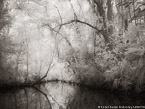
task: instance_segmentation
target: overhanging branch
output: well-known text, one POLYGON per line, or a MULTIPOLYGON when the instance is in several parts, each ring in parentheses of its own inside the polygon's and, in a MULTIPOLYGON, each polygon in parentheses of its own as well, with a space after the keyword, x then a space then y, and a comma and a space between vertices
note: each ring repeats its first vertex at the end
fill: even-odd
POLYGON ((101 30, 100 30, 92 25, 86 22, 79 20, 71 20, 71 21, 61 24, 53 28, 54 29, 58 27, 61 28, 62 26, 70 24, 75 22, 83 24, 88 26, 94 29, 99 33, 101 30))
POLYGON ((65 23, 59 25, 51 29, 54 30, 56 29, 54 28, 59 28, 59 30, 60 30, 62 26, 68 25, 75 22, 83 24, 88 26, 96 30, 96 32, 101 34, 104 38, 105 39, 105 43, 108 44, 109 48, 112 49, 111 45, 112 46, 110 43, 110 40, 108 36, 109 36, 108 31, 104 29, 99 30, 97 27, 95 27, 92 25, 86 22, 76 19, 77 20, 72 20, 65 23))

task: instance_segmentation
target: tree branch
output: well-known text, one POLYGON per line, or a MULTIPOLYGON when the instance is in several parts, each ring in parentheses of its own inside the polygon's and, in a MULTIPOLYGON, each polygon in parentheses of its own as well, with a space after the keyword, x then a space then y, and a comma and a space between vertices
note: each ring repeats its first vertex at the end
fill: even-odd
MULTIPOLYGON (((46 72, 44 76, 42 77, 37 81, 32 85, 34 85, 38 84, 45 78, 46 78, 49 72, 54 66, 54 64, 52 65, 53 60, 53 56, 46 72)), ((53 55, 54 57, 54 54, 53 55)))
POLYGON ((60 28, 61 27, 65 25, 66 25, 76 22, 86 25, 96 30, 98 33, 102 31, 92 25, 86 22, 79 20, 71 20, 71 21, 61 24, 53 28, 54 29, 58 27, 60 28))
POLYGON ((59 10, 58 9, 54 4, 55 9, 56 8, 60 18, 61 22, 62 24, 63 22, 62 17, 59 10))
POLYGON ((39 89, 35 87, 32 87, 35 89, 40 92, 40 93, 44 95, 48 102, 50 107, 50 109, 52 109, 52 107, 50 101, 47 96, 48 95, 39 89))

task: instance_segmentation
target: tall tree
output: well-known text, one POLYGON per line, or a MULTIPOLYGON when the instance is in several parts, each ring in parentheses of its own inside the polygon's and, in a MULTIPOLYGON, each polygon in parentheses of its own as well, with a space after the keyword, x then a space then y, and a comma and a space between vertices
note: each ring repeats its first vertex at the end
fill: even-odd
POLYGON ((112 19, 113 14, 111 0, 108 0, 106 4, 106 0, 93 0, 93 2, 95 5, 95 7, 93 8, 97 9, 96 12, 97 17, 99 12, 99 16, 101 19, 100 20, 103 26, 102 26, 101 30, 98 31, 103 35, 103 36, 105 40, 105 42, 108 46, 110 49, 111 51, 113 48, 113 46, 111 42, 111 37, 110 36, 112 33, 112 27, 107 25, 107 20, 110 22, 112 19), (107 7, 106 5, 107 3, 107 7), (107 12, 107 16, 106 14, 107 12))

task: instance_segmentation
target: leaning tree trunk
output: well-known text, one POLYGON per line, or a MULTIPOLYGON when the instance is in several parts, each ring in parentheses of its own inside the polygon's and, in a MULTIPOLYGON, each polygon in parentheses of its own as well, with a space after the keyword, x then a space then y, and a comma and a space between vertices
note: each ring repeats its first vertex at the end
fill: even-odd
POLYGON ((112 5, 111 7, 112 3, 111 5, 111 0, 108 0, 107 5, 108 3, 108 7, 107 6, 106 8, 108 8, 108 17, 106 15, 106 9, 105 9, 104 5, 103 7, 105 1, 103 0, 94 0, 95 5, 97 9, 97 11, 98 13, 95 14, 97 15, 99 13, 100 19, 101 17, 103 27, 102 28, 100 31, 100 32, 104 38, 105 42, 105 43, 111 51, 113 48, 113 44, 111 42, 111 34, 113 33, 112 29, 114 28, 110 27, 112 28, 109 27, 108 29, 107 20, 111 21, 112 19, 112 5))

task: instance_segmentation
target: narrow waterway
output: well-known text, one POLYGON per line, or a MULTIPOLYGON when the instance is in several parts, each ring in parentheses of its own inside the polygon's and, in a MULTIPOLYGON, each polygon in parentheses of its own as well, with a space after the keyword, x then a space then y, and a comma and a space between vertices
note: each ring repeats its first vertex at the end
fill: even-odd
POLYGON ((125 107, 124 109, 133 107, 134 106, 143 106, 137 109, 144 108, 145 104, 145 96, 141 94, 139 96, 138 94, 134 95, 116 94, 112 92, 101 90, 96 90, 90 89, 83 87, 75 86, 64 83, 58 83, 52 82, 35 87, 31 88, 20 89, 14 90, 1 90, 0 93, 0 109, 89 109, 108 108, 119 108, 119 106, 123 108, 123 106, 131 106, 129 107, 125 107), (98 107, 100 106, 105 106, 103 107, 98 107), (108 106, 112 106, 113 107, 108 107, 108 106))

